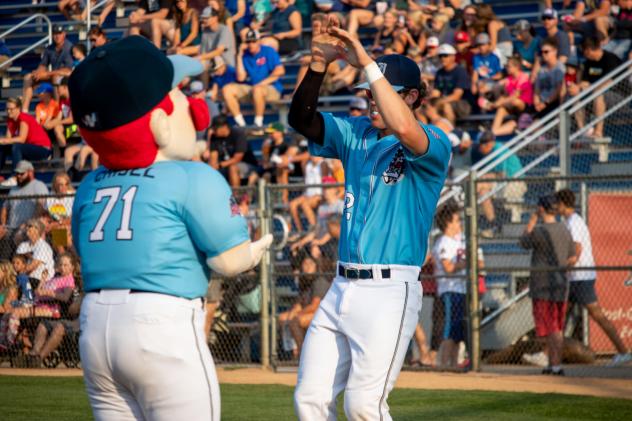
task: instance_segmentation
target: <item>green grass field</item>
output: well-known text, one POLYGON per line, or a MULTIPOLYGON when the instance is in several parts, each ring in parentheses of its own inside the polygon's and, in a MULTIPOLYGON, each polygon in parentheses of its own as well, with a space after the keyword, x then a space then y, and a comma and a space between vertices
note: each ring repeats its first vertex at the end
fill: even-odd
MULTIPOLYGON (((563 395, 545 395, 521 393, 455 391, 427 391, 407 389, 398 389, 393 392, 389 400, 394 420, 438 420, 442 421, 459 420, 519 420, 530 421, 545 420, 568 421, 598 420, 617 421, 632 420, 632 400, 611 399, 563 395)), ((87 420, 92 418, 81 378, 21 377, 0 376, 0 417, 3 421, 72 420, 87 420)), ((273 421, 295 419, 292 406, 292 387, 272 385, 222 385, 222 421, 240 420, 273 421)), ((344 419, 340 410, 340 419, 344 419)))

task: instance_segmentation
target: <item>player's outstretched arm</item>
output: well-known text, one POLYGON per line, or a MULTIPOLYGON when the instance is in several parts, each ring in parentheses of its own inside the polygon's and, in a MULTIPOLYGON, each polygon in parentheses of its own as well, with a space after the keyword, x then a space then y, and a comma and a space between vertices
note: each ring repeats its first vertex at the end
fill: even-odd
POLYGON ((210 268, 224 276, 230 277, 249 270, 255 267, 260 261, 266 251, 271 245, 273 238, 272 234, 267 234, 257 241, 253 242, 247 241, 220 254, 212 258, 207 259, 207 263, 210 268))
POLYGON ((340 51, 349 64, 359 69, 363 69, 367 74, 367 79, 370 84, 373 99, 387 127, 409 150, 417 155, 422 155, 427 151, 429 142, 426 134, 417 121, 410 107, 418 98, 421 93, 412 89, 404 99, 397 93, 383 76, 376 64, 370 57, 358 39, 354 38, 346 31, 336 26, 328 26, 328 33, 342 42, 345 47, 340 51))

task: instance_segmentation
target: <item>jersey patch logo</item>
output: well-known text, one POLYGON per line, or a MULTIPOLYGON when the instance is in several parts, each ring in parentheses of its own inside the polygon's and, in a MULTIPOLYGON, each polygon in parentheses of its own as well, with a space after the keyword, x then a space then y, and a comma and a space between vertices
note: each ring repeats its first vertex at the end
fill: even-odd
POLYGON ((231 217, 237 216, 241 216, 241 214, 239 206, 236 200, 233 196, 231 196, 229 201, 231 213, 231 217))
POLYGON ((393 185, 400 181, 404 176, 405 163, 404 150, 400 146, 395 155, 382 175, 383 180, 386 185, 393 185))
POLYGON ((440 137, 431 127, 427 126, 425 126, 425 129, 434 137, 438 140, 440 139, 440 137))

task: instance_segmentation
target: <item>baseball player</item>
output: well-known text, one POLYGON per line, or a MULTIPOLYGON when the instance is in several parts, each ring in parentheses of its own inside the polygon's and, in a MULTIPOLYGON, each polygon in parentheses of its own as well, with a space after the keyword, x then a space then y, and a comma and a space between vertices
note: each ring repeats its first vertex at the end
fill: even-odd
POLYGON ((132 36, 98 48, 76 68, 70 79, 71 107, 83 137, 98 154, 104 166, 87 175, 77 191, 73 209, 72 228, 74 242, 81 257, 85 295, 80 316, 80 352, 88 395, 96 420, 220 420, 219 390, 213 362, 205 340, 203 297, 207 291, 208 267, 224 275, 233 275, 255 266, 272 240, 270 236, 251 244, 245 221, 231 197, 231 190, 221 175, 206 164, 187 162, 196 153, 195 132, 208 126, 208 111, 203 101, 186 97, 177 86, 184 77, 199 74, 203 69, 197 61, 183 56, 166 56, 149 42, 138 36, 132 36))
POLYGON ((417 322, 422 296, 418 275, 426 254, 427 240, 437 202, 446 177, 452 147, 446 135, 436 127, 419 124, 411 110, 418 107, 425 93, 425 87, 421 82, 419 69, 413 61, 401 55, 388 55, 373 61, 359 42, 340 28, 336 18, 331 18, 312 41, 312 60, 307 73, 294 95, 289 116, 290 125, 309 139, 310 152, 323 157, 340 159, 344 164, 346 200, 341 229, 337 274, 309 328, 301 354, 297 385, 294 398, 296 411, 301 420, 332 420, 336 418, 336 398, 344 390, 344 410, 350 420, 391 420, 386 400, 398 375, 417 322), (357 87, 365 90, 370 100, 370 117, 342 118, 316 111, 319 90, 328 64, 341 55, 350 65, 364 70, 367 82, 357 87))

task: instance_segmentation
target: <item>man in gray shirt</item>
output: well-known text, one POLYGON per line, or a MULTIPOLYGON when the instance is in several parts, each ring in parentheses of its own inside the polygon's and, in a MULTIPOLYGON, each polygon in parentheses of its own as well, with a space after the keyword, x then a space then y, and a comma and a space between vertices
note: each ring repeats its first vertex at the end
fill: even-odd
POLYGON ((49 191, 45 184, 35 178, 33 165, 28 161, 23 160, 18 163, 15 170, 16 174, 17 184, 9 193, 9 197, 4 202, 0 214, 0 257, 7 259, 12 255, 15 244, 21 241, 23 226, 29 219, 37 217, 44 207, 44 198, 40 199, 12 199, 13 197, 22 196, 48 195, 49 191))
POLYGON ((546 338, 546 348, 549 362, 549 366, 543 370, 543 374, 563 375, 563 371, 560 366, 562 356, 563 332, 569 285, 569 281, 564 270, 536 270, 544 268, 556 268, 572 266, 576 260, 574 244, 570 233, 564 224, 556 221, 557 205, 556 199, 551 196, 546 196, 539 199, 537 212, 533 214, 520 240, 520 247, 532 250, 531 268, 536 269, 531 272, 529 287, 529 293, 533 303, 533 314, 537 337, 546 338), (538 218, 542 218, 542 223, 538 224, 538 218))
POLYGON ((236 54, 235 39, 229 28, 219 22, 218 12, 210 7, 206 7, 200 16, 201 21, 204 29, 202 33, 200 49, 200 54, 196 58, 200 60, 207 69, 210 60, 217 56, 221 56, 226 64, 235 67, 236 54))

